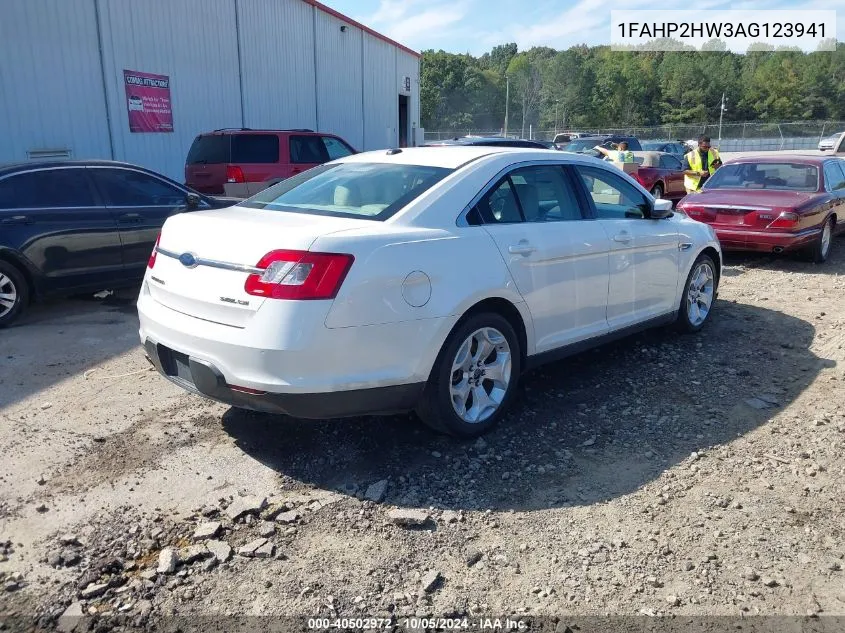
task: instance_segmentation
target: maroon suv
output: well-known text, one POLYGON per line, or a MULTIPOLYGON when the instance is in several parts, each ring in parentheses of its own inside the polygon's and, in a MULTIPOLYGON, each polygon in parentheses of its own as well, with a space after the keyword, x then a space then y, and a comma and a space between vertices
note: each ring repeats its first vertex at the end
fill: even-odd
POLYGON ((216 130, 196 137, 188 153, 185 169, 185 184, 196 190, 208 194, 224 194, 241 197, 249 196, 272 184, 323 163, 355 153, 354 149, 338 136, 316 132, 306 129, 282 130, 254 130, 246 128, 216 130))

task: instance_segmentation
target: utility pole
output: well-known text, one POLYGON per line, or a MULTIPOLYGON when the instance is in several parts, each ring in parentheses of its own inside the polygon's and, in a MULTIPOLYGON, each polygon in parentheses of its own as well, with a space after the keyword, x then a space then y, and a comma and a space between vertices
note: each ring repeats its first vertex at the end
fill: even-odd
POLYGON ((555 118, 554 133, 556 137, 557 135, 558 121, 558 107, 559 101, 555 100, 555 118))
POLYGON ((722 133, 722 123, 723 115, 726 109, 725 102, 725 93, 723 92, 721 101, 718 137, 717 150, 720 146, 722 133))
POLYGON ((509 107, 509 77, 506 73, 506 93, 505 116, 503 130, 503 136, 507 136, 508 125, 509 107))

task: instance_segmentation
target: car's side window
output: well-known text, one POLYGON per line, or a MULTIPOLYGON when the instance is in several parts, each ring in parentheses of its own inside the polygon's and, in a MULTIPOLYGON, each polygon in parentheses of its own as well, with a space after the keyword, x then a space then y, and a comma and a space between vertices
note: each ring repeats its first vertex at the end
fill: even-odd
POLYGON ((0 208, 6 209, 23 208, 64 208, 97 206, 84 170, 80 168, 41 170, 17 174, 0 181, 0 208))
POLYGON ((317 135, 293 135, 289 137, 290 162, 294 164, 317 164, 327 162, 329 158, 326 147, 321 140, 321 137, 317 135))
POLYGON ((501 182, 484 196, 475 207, 473 215, 477 214, 483 223, 490 224, 523 222, 523 220, 512 183, 509 177, 505 177, 501 182))
POLYGON ((577 220, 583 219, 576 195, 568 176, 560 166, 548 165, 520 168, 509 175, 526 222, 537 222, 577 220))
POLYGON ((631 184, 625 181, 622 177, 602 169, 579 165, 576 168, 582 179, 585 186, 593 201, 598 219, 616 219, 645 218, 649 216, 651 206, 646 196, 631 184))
POLYGON ((327 152, 329 160, 333 160, 347 156, 353 153, 351 149, 345 143, 334 137, 326 136, 321 137, 321 138, 327 152))
POLYGON ((830 191, 840 191, 845 190, 845 170, 843 170, 841 165, 834 161, 824 163, 824 176, 827 187, 830 191))
POLYGON ((92 168, 90 170, 108 206, 178 206, 185 203, 186 193, 179 189, 155 177, 136 171, 124 169, 92 168))
POLYGON ((673 156, 667 155, 662 155, 660 158, 660 164, 661 168, 671 170, 681 170, 682 166, 681 162, 673 156))

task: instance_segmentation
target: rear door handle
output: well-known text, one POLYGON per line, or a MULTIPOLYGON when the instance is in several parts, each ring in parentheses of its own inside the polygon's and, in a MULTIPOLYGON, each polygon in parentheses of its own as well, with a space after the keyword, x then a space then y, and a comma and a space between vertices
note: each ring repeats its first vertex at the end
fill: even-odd
POLYGON ((27 216, 23 215, 17 215, 12 217, 4 218, 0 220, 0 224, 7 225, 24 225, 33 224, 33 220, 27 216))
POLYGON ((509 246, 507 251, 511 254, 516 254, 520 255, 527 256, 536 251, 537 249, 529 244, 525 241, 520 241, 518 244, 509 246))
POLYGON ((614 241, 627 244, 627 243, 631 242, 631 235, 627 232, 624 231, 612 237, 614 241))
POLYGON ((141 215, 136 213, 127 213, 129 214, 124 214, 118 217, 118 221, 125 224, 132 223, 140 223, 144 221, 141 215))

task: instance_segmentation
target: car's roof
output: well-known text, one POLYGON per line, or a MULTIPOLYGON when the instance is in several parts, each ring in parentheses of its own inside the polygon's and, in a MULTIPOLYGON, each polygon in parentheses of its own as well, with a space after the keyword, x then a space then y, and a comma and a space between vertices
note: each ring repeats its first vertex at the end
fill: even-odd
POLYGON ((263 129, 241 128, 223 128, 200 133, 199 136, 226 135, 247 135, 259 133, 266 134, 286 134, 309 135, 337 136, 331 133, 317 132, 311 129, 301 128, 303 129, 263 129))
POLYGON ((826 161, 831 160, 841 160, 831 156, 818 156, 799 154, 778 154, 771 156, 753 155, 749 156, 733 158, 725 162, 725 164, 746 163, 783 163, 787 162, 820 166, 826 161))
POLYGON ((507 153, 515 158, 524 156, 526 160, 538 160, 563 157, 561 152, 551 152, 547 149, 536 148, 520 148, 497 146, 471 145, 451 145, 449 146, 427 146, 411 148, 403 148, 398 152, 394 149, 365 152, 345 157, 335 162, 352 162, 418 165, 456 169, 467 163, 490 155, 507 153))
POLYGON ((35 161, 10 163, 0 164, 0 173, 9 173, 24 170, 39 169, 74 166, 80 167, 87 166, 116 167, 126 167, 148 171, 152 171, 146 168, 126 162, 106 160, 93 160, 65 159, 63 160, 35 161))

